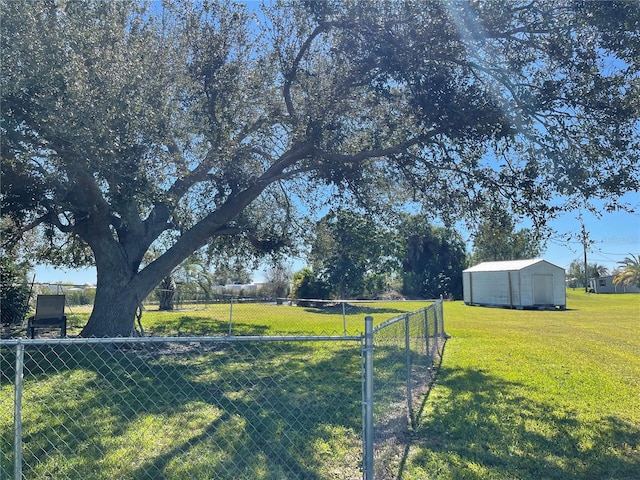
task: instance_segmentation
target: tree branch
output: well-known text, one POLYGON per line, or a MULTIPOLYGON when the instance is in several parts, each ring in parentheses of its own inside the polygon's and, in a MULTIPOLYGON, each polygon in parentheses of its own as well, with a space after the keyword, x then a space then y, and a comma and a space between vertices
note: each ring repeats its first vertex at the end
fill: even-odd
POLYGON ((327 24, 319 24, 306 39, 295 58, 288 72, 285 73, 285 81, 283 89, 283 94, 288 114, 292 117, 295 117, 295 109, 291 95, 291 86, 297 75, 298 68, 300 63, 310 48, 314 40, 323 32, 327 30, 327 24))

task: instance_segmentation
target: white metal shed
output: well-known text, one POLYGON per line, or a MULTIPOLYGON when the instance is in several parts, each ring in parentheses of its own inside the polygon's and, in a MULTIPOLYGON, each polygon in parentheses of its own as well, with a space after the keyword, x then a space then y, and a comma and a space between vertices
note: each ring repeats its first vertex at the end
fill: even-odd
POLYGON ((542 259, 525 260, 484 262, 463 271, 463 280, 464 302, 470 305, 500 306, 514 308, 531 308, 556 307, 562 309, 566 307, 565 270, 542 259))

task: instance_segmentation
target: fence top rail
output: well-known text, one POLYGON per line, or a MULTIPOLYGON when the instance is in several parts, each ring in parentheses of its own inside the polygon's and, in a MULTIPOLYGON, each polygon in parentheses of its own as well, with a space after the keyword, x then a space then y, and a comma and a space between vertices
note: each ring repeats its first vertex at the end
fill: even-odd
POLYGON ((390 319, 375 327, 374 327, 373 331, 374 333, 400 321, 404 321, 404 319, 408 316, 419 314, 428 310, 435 307, 433 306, 442 300, 435 300, 432 304, 415 311, 411 312, 404 313, 390 319))
MULTIPOLYGON (((400 315, 399 315, 388 320, 374 327, 373 330, 374 333, 400 321, 403 321, 409 313, 404 313, 400 315)), ((418 312, 423 310, 423 309, 416 311, 418 312)), ((424 307, 427 308, 429 307, 424 307)), ((412 312, 415 313, 417 312, 412 312)))
POLYGON ((128 337, 98 338, 94 337, 88 338, 62 338, 18 339, 4 339, 0 340, 0 346, 33 345, 66 345, 89 344, 98 344, 157 343, 219 343, 224 342, 228 343, 239 342, 316 342, 320 341, 333 342, 358 342, 362 341, 363 335, 340 336, 338 335, 295 336, 292 335, 288 336, 217 336, 165 337, 128 337))

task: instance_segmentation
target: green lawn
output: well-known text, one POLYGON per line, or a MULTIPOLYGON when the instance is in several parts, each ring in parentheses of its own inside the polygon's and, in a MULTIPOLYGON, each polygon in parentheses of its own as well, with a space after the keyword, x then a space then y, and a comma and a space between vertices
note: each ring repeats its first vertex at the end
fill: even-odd
POLYGON ((524 311, 466 306, 460 302, 445 303, 445 325, 452 338, 447 342, 440 371, 427 403, 401 479, 537 479, 640 479, 640 295, 589 295, 579 291, 568 290, 566 311, 524 311))
MULTIPOLYGON (((378 324, 402 313, 416 311, 431 303, 423 301, 373 302, 356 301, 347 304, 344 313, 340 304, 327 308, 311 308, 265 303, 236 303, 232 306, 228 303, 188 306, 183 309, 164 313, 152 306, 143 311, 142 324, 147 335, 174 336, 207 335, 211 336, 228 335, 231 317, 231 333, 235 335, 341 335, 345 333, 352 335, 364 333, 364 316, 369 315, 374 316, 374 323, 378 324)), ((90 307, 72 307, 68 315, 68 332, 70 336, 77 335, 89 317, 90 307)))
MULTIPOLYGON (((89 347, 70 352, 60 346, 27 349, 23 406, 26 478, 170 478, 359 479, 361 400, 359 343, 257 343, 202 345, 196 343, 181 347, 162 344, 151 349, 117 349, 89 347)), ((402 480, 453 479, 637 479, 640 466, 640 295, 587 295, 579 291, 568 291, 568 311, 524 311, 466 306, 459 302, 445 302, 445 326, 450 335, 435 385, 426 403, 401 472, 402 480)), ((260 335, 291 333, 316 334, 343 333, 342 312, 289 306, 242 304, 234 306, 233 333, 260 335)), ((229 304, 174 312, 145 311, 142 321, 147 333, 163 335, 223 335, 229 331, 229 304)), ((0 477, 9 479, 12 469, 13 354, 5 348, 0 353, 0 477)), ((416 310, 426 303, 362 304, 346 313, 347 332, 361 332, 364 315, 371 314, 377 324, 402 312, 416 310)), ((77 333, 89 314, 74 307, 70 313, 71 334, 77 333)))

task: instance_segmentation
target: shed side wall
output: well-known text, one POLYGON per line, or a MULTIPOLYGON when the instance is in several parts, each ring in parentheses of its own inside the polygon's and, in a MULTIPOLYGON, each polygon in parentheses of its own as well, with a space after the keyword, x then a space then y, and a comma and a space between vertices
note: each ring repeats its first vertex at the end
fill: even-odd
POLYGON ((469 290, 465 290, 465 301, 467 301, 467 291, 472 291, 472 296, 467 303, 494 305, 510 305, 509 278, 509 272, 503 271, 501 272, 473 272, 469 282, 469 290))
POLYGON ((472 290, 471 285, 472 272, 463 272, 463 299, 466 304, 473 303, 473 294, 472 290))

